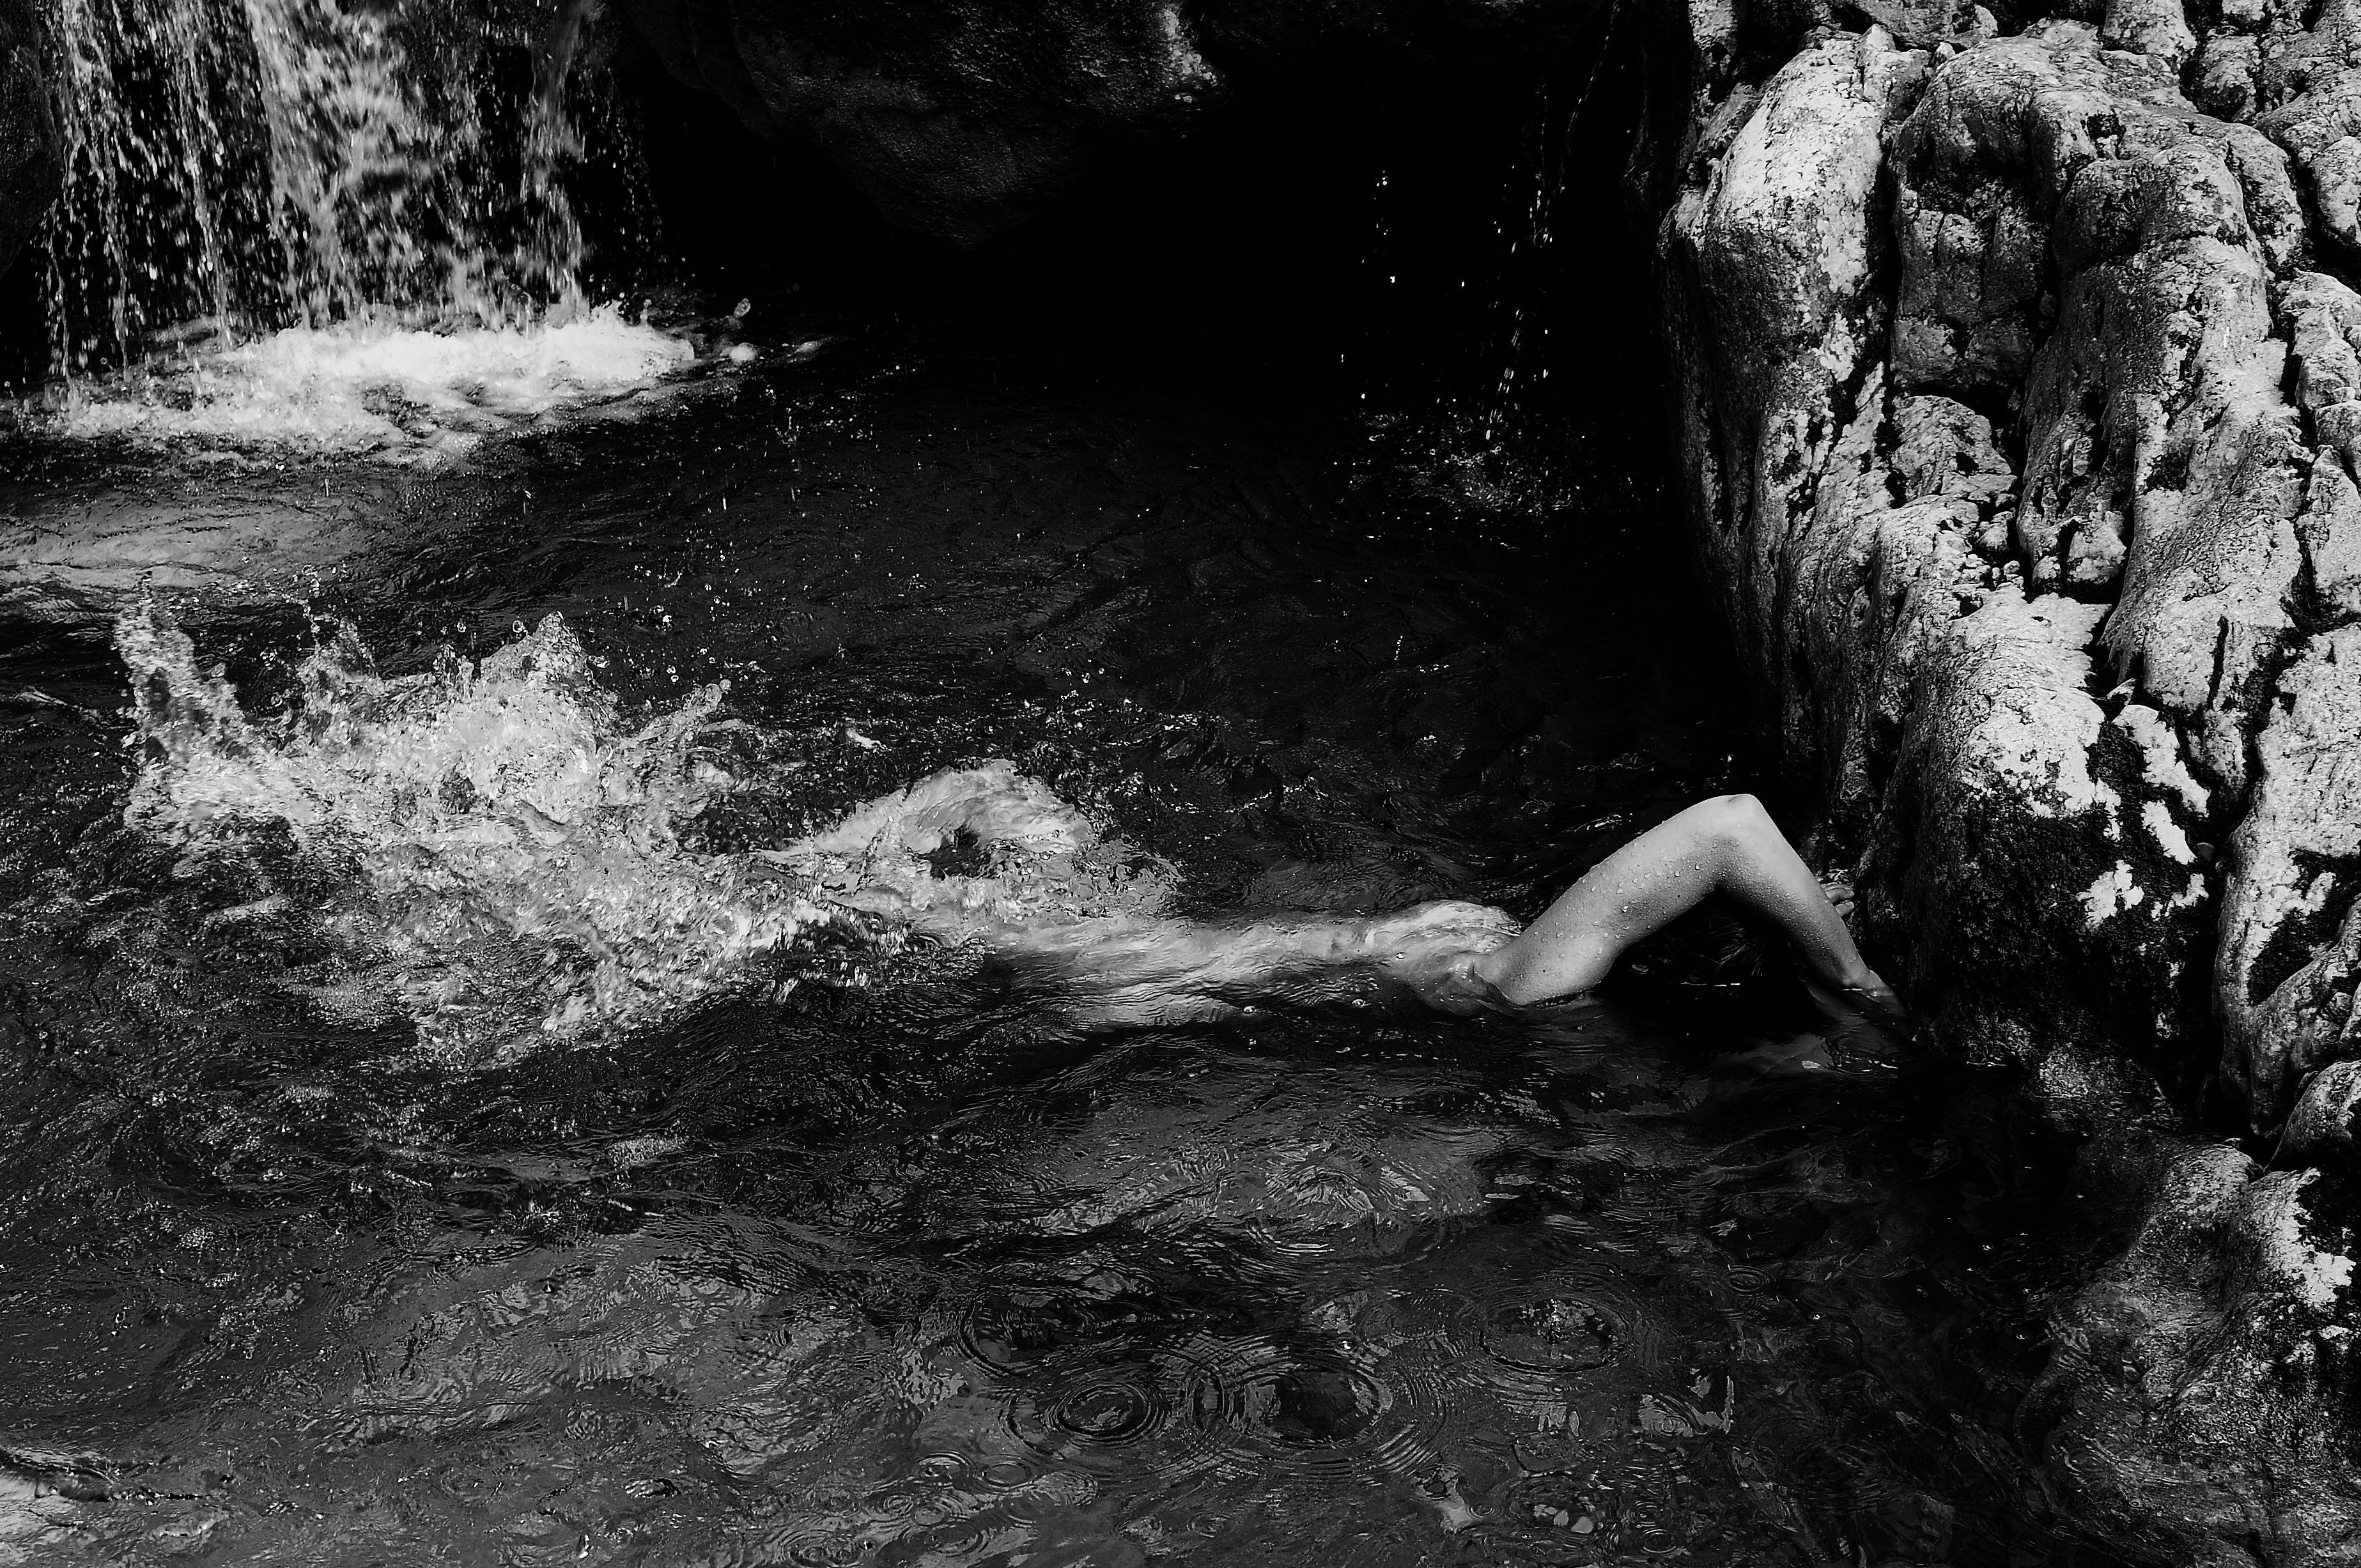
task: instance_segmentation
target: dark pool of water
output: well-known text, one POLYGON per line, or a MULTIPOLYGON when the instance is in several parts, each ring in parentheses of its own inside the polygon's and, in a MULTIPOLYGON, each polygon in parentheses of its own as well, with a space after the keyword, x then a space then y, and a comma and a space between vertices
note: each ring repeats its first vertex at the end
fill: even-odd
MULTIPOLYGON (((1710 929, 1669 943, 1587 1014, 1543 1025, 1271 1006, 1223 1025, 1082 1032, 957 951, 803 953, 840 982, 716 1001, 666 1025, 469 1074, 435 1068, 400 1028, 339 1024, 273 982, 296 956, 216 916, 229 899, 120 824, 131 771, 120 669, 84 625, 15 626, 0 705, 0 1563, 1102 1564, 2082 1563, 2029 1480, 2009 1419, 2041 1355, 2024 1285, 2040 1253, 1958 1132, 1964 1087, 1873 1036, 1832 1037, 1777 977, 1730 985, 1710 929)), ((1534 906, 1608 845, 1700 792, 1748 784, 1743 711, 1681 574, 1643 426, 1604 421, 1521 470, 1471 464, 1268 397, 1051 382, 1008 364, 851 345, 675 421, 522 441, 464 472, 401 481, 302 465, 234 481, 296 504, 331 485, 390 499, 334 603, 396 669, 562 610, 632 703, 728 675, 731 712, 796 745, 776 788, 701 827, 716 849, 759 842, 946 764, 1009 756, 1180 867, 1192 914, 1378 909, 1444 894, 1534 906)), ((257 689, 305 630, 301 609, 185 608, 202 645, 257 689)), ((129 483, 110 460, 54 459, 13 494, 20 513, 129 483)))

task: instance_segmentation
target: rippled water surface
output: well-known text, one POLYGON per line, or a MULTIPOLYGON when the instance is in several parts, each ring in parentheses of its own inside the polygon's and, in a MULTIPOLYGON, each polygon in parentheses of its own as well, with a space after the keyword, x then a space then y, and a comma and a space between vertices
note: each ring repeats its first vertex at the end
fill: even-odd
POLYGON ((2039 1354, 2021 1283, 2037 1260, 1994 1175, 1961 1151, 1967 1093, 1874 1036, 1830 1030, 1776 974, 1739 981, 1711 927, 1668 939, 1595 1004, 1539 1023, 1436 1018, 1370 987, 1110 1009, 1078 976, 1029 973, 976 933, 1045 919, 1371 913, 1442 896, 1533 908, 1598 852, 1699 792, 1748 784, 1743 713, 1670 549, 1643 434, 1605 423, 1522 477, 1255 396, 1062 383, 1011 365, 840 342, 669 418, 512 440, 456 470, 22 446, 0 503, 52 565, 10 579, 0 763, 0 1562, 295 1563, 2043 1563, 2070 1562, 2009 1433, 2039 1354), (882 864, 828 837, 917 782, 987 763, 995 810, 1040 810, 1024 843, 947 826, 882 864), (246 545, 277 532, 306 587, 246 545))

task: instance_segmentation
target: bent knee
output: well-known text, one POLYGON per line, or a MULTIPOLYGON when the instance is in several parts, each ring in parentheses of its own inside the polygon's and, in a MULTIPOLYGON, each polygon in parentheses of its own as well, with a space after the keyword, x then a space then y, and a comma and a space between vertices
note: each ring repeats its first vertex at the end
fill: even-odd
POLYGON ((1712 797, 1694 808, 1705 818, 1704 825, 1718 837, 1729 839, 1758 839, 1766 834, 1777 835, 1777 829, 1759 798, 1752 794, 1741 792, 1712 797))

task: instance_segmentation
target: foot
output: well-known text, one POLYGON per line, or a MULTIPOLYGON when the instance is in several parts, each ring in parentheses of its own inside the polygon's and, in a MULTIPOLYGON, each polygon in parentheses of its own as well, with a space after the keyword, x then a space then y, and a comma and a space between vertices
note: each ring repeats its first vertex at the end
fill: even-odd
POLYGON ((1864 968, 1859 974, 1843 981, 1813 980, 1807 982, 1815 996, 1826 1006, 1862 1015, 1880 1026, 1897 1034, 1907 1032, 1908 1014, 1900 997, 1882 977, 1864 968))

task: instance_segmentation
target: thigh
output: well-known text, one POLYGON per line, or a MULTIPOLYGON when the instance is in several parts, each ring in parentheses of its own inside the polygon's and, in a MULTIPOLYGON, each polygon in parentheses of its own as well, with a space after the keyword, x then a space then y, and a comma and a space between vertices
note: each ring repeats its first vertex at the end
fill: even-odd
POLYGON ((1726 810, 1716 801, 1690 807, 1623 846, 1584 875, 1514 941, 1492 956, 1490 978, 1512 1002, 1523 1003, 1562 995, 1598 985, 1624 951, 1702 900, 1716 888, 1723 869, 1726 810))

